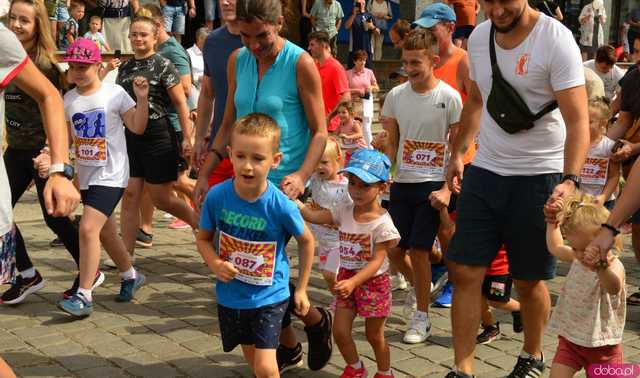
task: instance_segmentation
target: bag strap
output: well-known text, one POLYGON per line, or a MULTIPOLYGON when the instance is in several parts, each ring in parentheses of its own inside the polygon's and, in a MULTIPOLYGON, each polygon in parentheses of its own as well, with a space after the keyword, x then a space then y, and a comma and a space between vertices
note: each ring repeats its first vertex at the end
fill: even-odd
POLYGON ((501 76, 501 73, 499 68, 497 64, 497 61, 495 47, 495 27, 492 22, 490 30, 490 55, 492 72, 493 76, 497 75, 501 76))
MULTIPOLYGON (((490 31, 490 55, 493 80, 501 80, 507 82, 502 76, 501 72, 497 63, 496 53, 495 46, 495 28, 492 23, 490 31)), ((546 114, 554 110, 559 106, 556 99, 545 106, 544 108, 534 115, 534 121, 539 119, 546 114)))

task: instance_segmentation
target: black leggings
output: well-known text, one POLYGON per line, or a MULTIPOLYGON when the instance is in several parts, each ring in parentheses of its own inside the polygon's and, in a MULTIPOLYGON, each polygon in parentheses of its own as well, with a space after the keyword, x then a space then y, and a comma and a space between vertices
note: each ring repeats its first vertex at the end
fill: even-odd
MULTIPOLYGON (((13 208, 27 188, 33 179, 37 190, 38 198, 44 219, 48 227, 57 235, 71 255, 78 266, 79 264, 79 235, 78 228, 70 221, 68 217, 53 217, 48 214, 45 207, 43 193, 46 182, 46 180, 39 177, 37 172, 33 167, 33 163, 32 159, 39 155, 40 149, 35 149, 21 150, 8 147, 5 152, 4 156, 4 160, 11 190, 13 208)), ((31 268, 33 265, 27 253, 25 242, 16 223, 16 267, 18 271, 23 271, 31 268)))

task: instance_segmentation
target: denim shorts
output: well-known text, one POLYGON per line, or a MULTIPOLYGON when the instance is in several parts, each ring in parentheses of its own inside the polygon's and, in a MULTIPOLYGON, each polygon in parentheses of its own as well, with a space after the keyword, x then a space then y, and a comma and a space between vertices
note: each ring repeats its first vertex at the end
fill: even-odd
POLYGON ((489 267, 503 243, 506 245, 511 274, 514 279, 523 280, 543 280, 552 279, 555 275, 555 259, 548 251, 546 244, 546 225, 544 220, 543 207, 554 188, 560 182, 561 173, 546 174, 531 176, 501 176, 479 167, 471 166, 466 172, 457 205, 456 232, 453 237, 446 255, 448 260, 465 265, 489 267))
POLYGON ((167 32, 172 33, 183 35, 185 33, 186 11, 185 5, 177 6, 166 5, 162 7, 162 12, 164 16, 165 27, 167 32))
POLYGON ((281 302, 264 306, 254 309, 245 309, 241 310, 228 308, 222 305, 218 304, 218 317, 224 352, 229 352, 239 345, 253 345, 258 349, 276 349, 279 344, 282 322, 289 301, 287 300, 281 302))

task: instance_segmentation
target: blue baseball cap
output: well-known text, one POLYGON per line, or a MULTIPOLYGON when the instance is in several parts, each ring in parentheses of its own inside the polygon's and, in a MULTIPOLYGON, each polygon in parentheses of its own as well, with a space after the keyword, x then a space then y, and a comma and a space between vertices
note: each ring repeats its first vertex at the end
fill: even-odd
POLYGON ((387 182, 389 178, 391 163, 387 156, 375 150, 369 149, 360 149, 353 153, 349 159, 348 166, 340 172, 344 172, 351 173, 366 183, 371 184, 379 182, 387 182))
POLYGON ((421 13, 419 18, 417 18, 412 24, 412 28, 417 26, 425 28, 430 28, 440 22, 456 22, 456 15, 454 11, 447 5, 443 3, 434 3, 424 8, 421 13))

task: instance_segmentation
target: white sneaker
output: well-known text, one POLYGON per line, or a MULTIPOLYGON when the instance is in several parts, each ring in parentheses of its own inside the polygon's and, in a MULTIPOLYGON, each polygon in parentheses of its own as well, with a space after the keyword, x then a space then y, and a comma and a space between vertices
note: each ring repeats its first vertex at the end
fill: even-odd
POLYGON ((425 342, 430 335, 431 329, 431 325, 428 320, 420 321, 413 319, 410 327, 405 333, 403 338, 403 342, 407 344, 416 344, 425 342))
POLYGON ((411 319, 417 308, 417 303, 415 294, 415 290, 412 286, 406 296, 405 301, 403 308, 403 314, 406 319, 411 319))
POLYGON ((397 273, 397 274, 391 276, 392 291, 400 290, 405 291, 407 290, 408 286, 407 282, 404 277, 401 273, 397 273))

